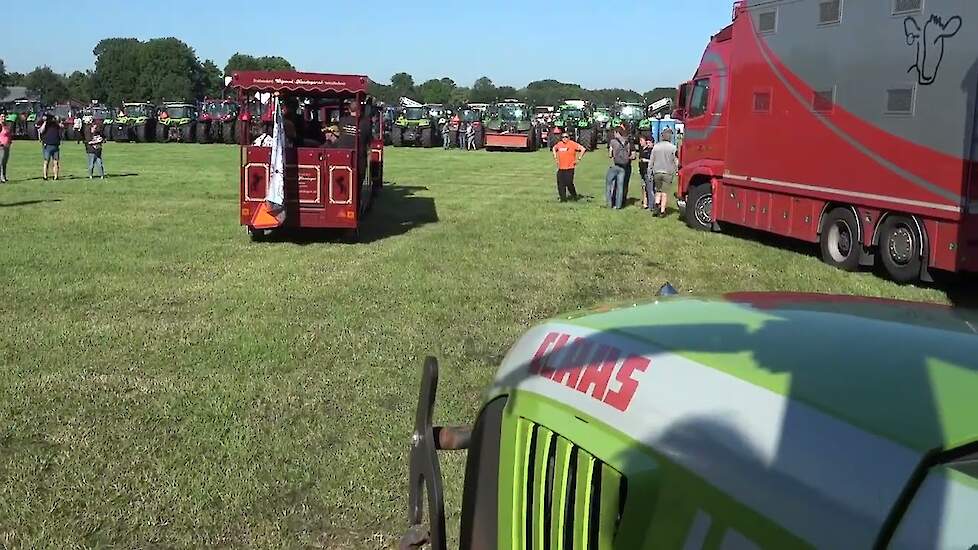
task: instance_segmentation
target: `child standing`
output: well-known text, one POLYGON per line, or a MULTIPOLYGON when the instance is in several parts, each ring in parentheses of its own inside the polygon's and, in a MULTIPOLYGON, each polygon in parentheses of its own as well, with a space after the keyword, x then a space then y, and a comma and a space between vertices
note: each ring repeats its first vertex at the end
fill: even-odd
POLYGON ((100 124, 92 126, 92 134, 86 144, 86 151, 88 159, 88 175, 89 179, 93 179, 94 171, 95 167, 98 166, 99 176, 101 179, 105 179, 104 163, 103 165, 102 155, 104 140, 102 133, 102 128, 100 124))

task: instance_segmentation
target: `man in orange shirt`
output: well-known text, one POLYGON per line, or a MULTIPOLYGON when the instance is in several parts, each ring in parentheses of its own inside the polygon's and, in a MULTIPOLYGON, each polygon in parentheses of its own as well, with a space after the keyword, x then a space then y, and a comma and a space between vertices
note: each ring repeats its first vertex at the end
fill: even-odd
POLYGON ((586 151, 584 147, 570 139, 568 133, 561 133, 561 139, 553 147, 552 152, 557 165, 557 188, 560 203, 566 201, 568 192, 572 200, 578 200, 578 195, 573 181, 576 164, 581 160, 586 151))

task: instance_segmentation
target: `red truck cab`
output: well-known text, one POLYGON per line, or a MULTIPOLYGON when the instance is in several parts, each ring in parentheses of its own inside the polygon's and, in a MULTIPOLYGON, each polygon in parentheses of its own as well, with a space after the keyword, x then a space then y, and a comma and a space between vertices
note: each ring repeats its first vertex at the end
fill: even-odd
POLYGON ((744 226, 819 244, 824 261, 848 271, 880 263, 892 279, 902 282, 930 279, 930 270, 978 271, 978 178, 975 131, 978 83, 978 3, 962 0, 870 3, 773 0, 735 3, 733 23, 712 37, 694 77, 679 87, 676 113, 685 123, 677 197, 686 222, 696 229, 718 230, 725 224, 744 226))

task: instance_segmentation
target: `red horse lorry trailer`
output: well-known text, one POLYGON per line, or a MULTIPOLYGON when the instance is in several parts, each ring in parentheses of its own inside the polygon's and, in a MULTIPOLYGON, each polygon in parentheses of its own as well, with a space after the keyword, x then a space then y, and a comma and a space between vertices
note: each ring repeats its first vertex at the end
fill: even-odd
POLYGON ((752 0, 734 3, 734 22, 711 38, 694 78, 680 86, 676 112, 685 122, 677 197, 682 214, 691 228, 719 230, 722 223, 743 226, 820 244, 823 260, 848 271, 880 263, 896 281, 930 280, 930 269, 978 272, 978 182, 976 124, 978 97, 978 2, 971 0, 876 0, 872 1, 752 0))
MULTIPOLYGON (((271 204, 269 187, 275 169, 273 165, 275 140, 268 138, 266 143, 254 143, 249 140, 249 124, 241 124, 238 128, 241 151, 240 174, 240 223, 247 227, 253 239, 260 239, 269 230, 281 227, 300 228, 337 228, 357 231, 383 181, 383 155, 382 118, 367 93, 368 80, 366 76, 284 72, 247 71, 233 74, 231 85, 238 89, 238 104, 246 104, 246 98, 268 96, 269 120, 274 120, 274 105, 281 105, 283 141, 281 171, 284 182, 283 205, 271 204)), ((264 126, 273 133, 273 122, 264 126)))

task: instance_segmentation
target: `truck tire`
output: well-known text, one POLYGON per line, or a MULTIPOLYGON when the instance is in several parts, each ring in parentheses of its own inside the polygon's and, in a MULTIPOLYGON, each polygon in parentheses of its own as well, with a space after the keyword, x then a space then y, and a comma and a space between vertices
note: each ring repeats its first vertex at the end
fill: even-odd
POLYGON ((923 248, 923 239, 917 224, 912 218, 900 215, 894 215, 888 217, 880 228, 879 245, 879 255, 885 270, 892 280, 899 283, 908 283, 918 280, 921 273, 923 248))
POLYGON ((685 214, 685 221, 690 228, 703 231, 711 231, 713 227, 713 206, 712 187, 710 183, 703 183, 690 188, 687 198, 687 204, 685 214))
POLYGON ((211 137, 209 129, 208 124, 201 122, 197 122, 195 126, 196 126, 196 139, 197 143, 202 144, 211 143, 211 137))
POLYGON ((189 143, 194 141, 195 136, 194 135, 195 126, 192 124, 184 124, 180 129, 180 141, 185 143, 189 143))
POLYGON ((141 124, 134 127, 134 131, 135 141, 139 143, 144 143, 148 141, 147 131, 147 127, 145 124, 141 124))
POLYGON ((402 147, 402 128, 394 127, 391 131, 391 139, 393 147, 402 147))
POLYGON ((235 143, 235 133, 236 125, 234 120, 229 120, 222 123, 220 128, 221 132, 220 142, 230 144, 235 143))
POLYGON ((421 130, 421 143, 422 147, 426 148, 430 148, 433 146, 432 135, 432 130, 430 128, 421 130))
POLYGON ((839 207, 829 212, 824 218, 821 229, 820 240, 821 258, 825 263, 846 271, 855 271, 859 268, 860 248, 858 233, 858 221, 851 209, 839 207))

